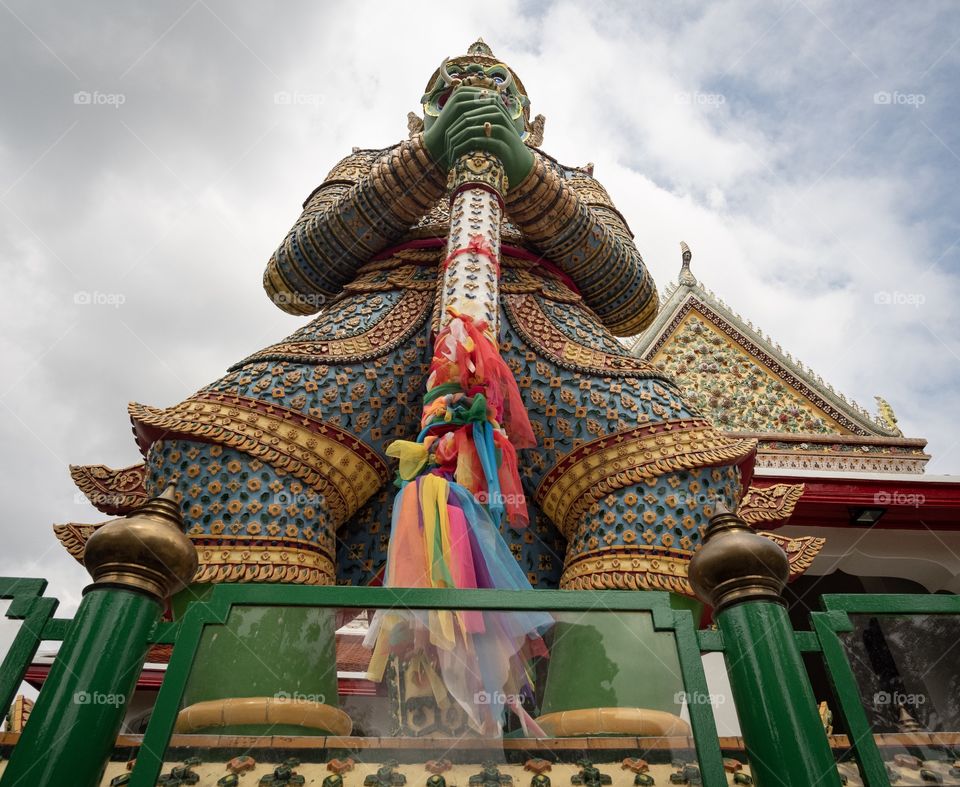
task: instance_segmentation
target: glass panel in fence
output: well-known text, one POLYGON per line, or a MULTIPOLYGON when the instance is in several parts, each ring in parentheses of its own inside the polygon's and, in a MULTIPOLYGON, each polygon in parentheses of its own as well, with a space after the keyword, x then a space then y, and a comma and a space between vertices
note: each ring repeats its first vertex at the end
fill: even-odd
MULTIPOLYGON (((648 611, 531 611, 327 608, 307 606, 235 606, 222 623, 205 626, 178 707, 174 734, 163 757, 162 774, 197 774, 200 784, 256 784, 268 776, 277 784, 307 783, 332 787, 481 787, 569 785, 639 787, 649 784, 749 783, 701 773, 684 703, 689 703, 674 631, 656 629, 648 611), (249 772, 242 782, 230 781, 231 771, 249 772)), ((120 774, 123 762, 110 765, 120 774)))
POLYGON ((876 732, 896 733, 915 723, 929 732, 960 732, 960 615, 901 615, 849 614, 854 630, 841 636, 859 687, 870 722, 876 732))
POLYGON ((855 679, 864 710, 892 782, 896 784, 960 784, 960 626, 960 614, 851 614, 849 618, 854 630, 839 635, 855 679))

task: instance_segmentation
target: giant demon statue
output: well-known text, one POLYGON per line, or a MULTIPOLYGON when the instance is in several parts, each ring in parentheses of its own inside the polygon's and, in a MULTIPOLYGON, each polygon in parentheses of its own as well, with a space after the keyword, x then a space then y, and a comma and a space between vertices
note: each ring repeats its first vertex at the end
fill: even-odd
MULTIPOLYGON (((443 319, 441 283, 449 260, 448 236, 464 217, 450 215, 449 172, 466 153, 491 153, 503 166, 498 224, 496 343, 515 380, 537 445, 518 451, 517 463, 531 526, 517 530, 506 517, 500 529, 530 584, 537 587, 659 589, 690 595, 685 568, 719 502, 735 510, 754 445, 720 435, 663 375, 628 353, 616 338, 636 335, 657 312, 658 296, 627 224, 589 168, 564 166, 539 149, 543 117, 530 121, 528 96, 520 79, 480 41, 466 55, 445 61, 426 85, 422 121, 411 114, 409 139, 384 149, 354 149, 307 198, 301 215, 266 265, 263 285, 275 304, 292 315, 320 314, 287 338, 250 355, 182 403, 164 409, 131 403, 130 414, 146 465, 116 472, 99 465, 73 468, 78 483, 109 513, 118 513, 173 483, 202 564, 196 582, 376 583, 386 562, 395 469, 387 451, 392 442, 417 438, 435 337, 443 319)), ((468 299, 487 285, 467 272, 459 292, 468 299)))

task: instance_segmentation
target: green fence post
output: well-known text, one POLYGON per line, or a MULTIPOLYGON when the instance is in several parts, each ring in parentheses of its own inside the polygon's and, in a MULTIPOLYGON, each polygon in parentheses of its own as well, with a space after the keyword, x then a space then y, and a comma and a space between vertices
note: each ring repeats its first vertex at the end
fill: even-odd
POLYGON ((170 490, 127 517, 102 526, 88 542, 83 559, 95 582, 86 590, 76 616, 41 691, 23 733, 0 780, 2 787, 37 785, 69 785, 73 787, 95 787, 99 784, 122 722, 126 706, 144 662, 151 632, 163 612, 163 599, 194 577, 198 563, 194 546, 183 533, 179 508, 170 490))
POLYGON ((723 637, 726 664, 752 773, 758 787, 839 787, 841 780, 816 708, 816 704, 781 594, 789 574, 786 556, 778 545, 752 531, 737 515, 722 511, 712 518, 701 550, 695 554, 689 569, 690 581, 699 598, 715 607, 715 617, 723 637))
POLYGON ((867 787, 883 786, 891 787, 885 764, 873 736, 873 731, 863 706, 857 682, 837 631, 851 631, 853 628, 846 613, 841 611, 812 613, 811 619, 821 642, 822 652, 828 675, 848 730, 848 737, 856 754, 856 762, 867 787))

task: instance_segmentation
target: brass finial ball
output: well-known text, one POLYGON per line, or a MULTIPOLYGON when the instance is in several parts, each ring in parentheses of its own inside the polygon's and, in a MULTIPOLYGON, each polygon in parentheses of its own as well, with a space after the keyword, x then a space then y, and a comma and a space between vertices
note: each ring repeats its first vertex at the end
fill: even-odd
POLYGON ((784 603, 781 595, 790 573, 786 554, 780 546, 755 532, 736 514, 723 510, 713 516, 707 529, 703 546, 693 557, 689 566, 688 578, 697 596, 718 611, 733 604, 751 600, 763 600, 784 603))
POLYGON ((96 583, 123 585, 146 593, 162 601, 188 584, 196 574, 198 563, 196 548, 183 531, 183 519, 171 485, 160 496, 153 498, 124 518, 113 520, 101 526, 88 541, 84 553, 84 564, 96 583))

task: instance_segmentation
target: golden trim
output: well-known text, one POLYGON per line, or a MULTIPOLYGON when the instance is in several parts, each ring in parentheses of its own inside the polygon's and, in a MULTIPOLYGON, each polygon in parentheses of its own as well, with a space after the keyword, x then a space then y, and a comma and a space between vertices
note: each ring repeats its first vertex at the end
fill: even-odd
POLYGON ((363 274, 345 287, 343 292, 350 294, 403 289, 403 295, 378 321, 367 330, 354 336, 340 339, 287 339, 257 352, 230 367, 231 372, 251 363, 281 357, 285 360, 303 361, 309 363, 355 363, 380 358, 400 346, 414 335, 426 321, 433 299, 434 282, 413 282, 411 266, 409 274, 400 269, 387 283, 372 286, 363 282, 363 274))
POLYGON ((307 199, 307 204, 324 188, 338 183, 344 185, 354 185, 362 179, 369 171, 375 162, 390 152, 396 145, 387 148, 369 149, 357 149, 342 159, 328 172, 323 182, 307 199))
MULTIPOLYGON (((665 590, 691 597, 696 597, 687 575, 690 561, 698 551, 634 545, 616 547, 580 554, 568 560, 558 585, 565 590, 665 590)), ((786 553, 790 581, 804 574, 825 544, 825 539, 808 536, 792 538, 765 531, 753 531, 758 535, 770 540, 786 553)))
POLYGON ((189 733, 207 728, 240 725, 259 725, 270 726, 282 724, 296 725, 323 731, 336 736, 346 736, 352 732, 352 721, 346 713, 338 708, 322 703, 276 696, 262 697, 231 698, 199 702, 182 709, 177 716, 174 733, 189 733))
POLYGON ((535 500, 547 516, 556 523, 562 534, 569 540, 583 513, 597 500, 609 493, 674 471, 732 464, 747 458, 756 448, 756 440, 730 440, 715 430, 708 421, 700 419, 674 419, 599 438, 584 445, 567 455, 543 480, 537 490, 535 500))
POLYGON ((143 462, 121 468, 112 468, 102 464, 86 465, 70 465, 69 470, 71 477, 78 488, 92 505, 103 513, 110 515, 124 515, 147 502, 148 498, 145 487, 146 468, 143 462))
POLYGON ((34 706, 34 701, 21 694, 16 696, 10 708, 7 716, 8 726, 5 732, 18 734, 22 733, 34 706))
MULTIPOLYGON (((506 288, 503 299, 508 319, 525 343, 544 357, 567 369, 605 376, 650 378, 663 379, 664 374, 646 362, 629 354, 625 348, 622 355, 593 348, 577 343, 557 328, 545 313, 535 298, 528 294, 511 294, 506 288)), ((543 293, 547 299, 556 300, 552 293, 543 293)))
POLYGON ((804 491, 804 483, 798 484, 775 484, 765 487, 750 487, 742 497, 737 513, 744 521, 750 524, 786 520, 791 516, 804 491))
POLYGON ((509 181, 501 162, 497 156, 484 150, 479 150, 468 153, 462 154, 454 164, 449 173, 446 186, 448 192, 454 193, 466 187, 484 186, 492 190, 501 197, 509 191, 509 181))
POLYGON ((547 714, 538 718, 537 722, 549 735, 557 737, 573 737, 614 734, 628 735, 644 737, 690 736, 692 732, 689 724, 676 715, 663 711, 639 708, 603 707, 561 711, 547 714))
MULTIPOLYGON (((193 538, 198 554, 199 566, 192 582, 226 583, 233 582, 286 583, 312 585, 335 585, 335 567, 331 557, 314 549, 306 549, 299 542, 280 538, 280 545, 271 545, 248 538, 227 539, 223 536, 212 537, 204 535, 193 538), (204 544, 205 540, 227 541, 219 544, 204 544)), ((69 523, 53 526, 55 536, 73 558, 82 563, 86 543, 105 522, 96 524, 69 523)))
POLYGON ((196 545, 201 563, 193 582, 211 582, 215 583, 234 582, 286 583, 313 585, 335 585, 335 567, 331 558, 320 552, 303 549, 288 543, 277 545, 259 544, 249 541, 241 545, 196 545))
POLYGON ((574 189, 585 203, 592 207, 598 206, 613 210, 622 221, 622 217, 619 213, 604 186, 590 174, 580 169, 573 169, 565 182, 574 189))
POLYGON ((648 286, 639 287, 629 301, 617 308, 617 312, 625 315, 622 319, 610 322, 607 327, 617 337, 631 337, 640 333, 650 325, 660 309, 659 297, 652 279, 648 277, 646 281, 648 286))
POLYGON ((285 469, 326 497, 328 509, 337 526, 358 510, 389 478, 388 466, 377 454, 358 438, 342 429, 286 408, 224 394, 204 393, 166 410, 131 403, 128 407, 131 419, 140 431, 145 427, 151 427, 166 436, 183 435, 241 450, 262 459, 275 467, 285 469))
POLYGON ((54 524, 53 528, 55 537, 74 559, 81 563, 83 562, 83 553, 87 542, 97 529, 108 522, 93 524, 82 524, 78 523, 54 524))
POLYGON ((791 580, 803 574, 810 566, 825 544, 826 539, 821 537, 806 536, 800 537, 791 537, 765 531, 754 531, 759 535, 771 540, 783 549, 787 556, 791 580))
POLYGON ((604 589, 627 590, 665 590, 692 597, 693 591, 687 578, 688 563, 694 552, 685 550, 671 550, 665 555, 660 547, 655 553, 653 548, 641 546, 621 547, 582 554, 569 561, 560 579, 560 588, 567 590, 599 590, 604 589))

